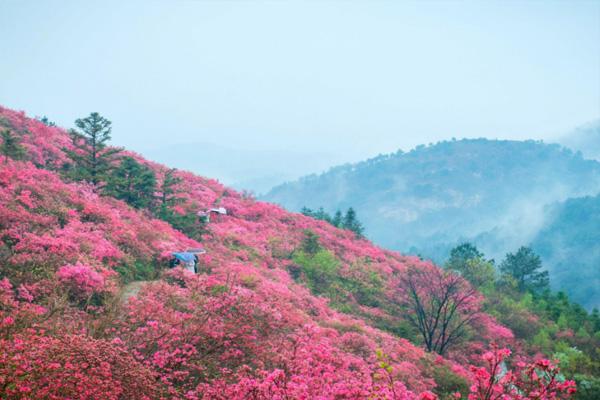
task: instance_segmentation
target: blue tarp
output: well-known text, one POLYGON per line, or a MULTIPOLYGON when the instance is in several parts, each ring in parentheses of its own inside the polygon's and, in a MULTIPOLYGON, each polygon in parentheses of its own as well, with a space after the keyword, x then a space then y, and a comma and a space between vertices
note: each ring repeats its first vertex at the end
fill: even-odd
POLYGON ((185 263, 195 262, 195 256, 193 253, 187 252, 176 252, 178 253, 173 253, 173 256, 178 259, 185 263))

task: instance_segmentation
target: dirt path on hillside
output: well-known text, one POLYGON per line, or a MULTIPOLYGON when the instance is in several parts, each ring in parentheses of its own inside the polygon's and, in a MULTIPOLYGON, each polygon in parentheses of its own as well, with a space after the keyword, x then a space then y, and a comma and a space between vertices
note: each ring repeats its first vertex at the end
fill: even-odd
POLYGON ((122 303, 126 303, 131 297, 137 296, 137 295, 143 286, 150 281, 133 281, 128 284, 122 289, 121 296, 121 301, 122 303))

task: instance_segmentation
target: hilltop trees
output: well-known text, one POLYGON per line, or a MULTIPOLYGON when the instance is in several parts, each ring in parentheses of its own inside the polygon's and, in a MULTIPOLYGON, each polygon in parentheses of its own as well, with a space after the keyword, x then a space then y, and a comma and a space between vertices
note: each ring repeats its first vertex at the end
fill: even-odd
POLYGON ((40 122, 49 127, 56 127, 56 123, 52 121, 46 116, 45 115, 41 117, 36 117, 36 120, 40 121, 40 122))
POLYGON ((451 250, 450 257, 446 263, 444 268, 458 273, 476 287, 479 288, 488 287, 494 284, 495 278, 495 272, 493 262, 485 259, 483 254, 473 245, 469 243, 464 243, 451 250))
POLYGON ((343 218, 342 223, 342 227, 355 233, 358 238, 363 237, 364 228, 360 222, 357 218, 356 213, 351 206, 347 211, 343 218))
POLYGON ((306 207, 302 207, 301 213, 316 219, 325 221, 336 227, 354 232, 358 238, 363 238, 364 227, 357 217, 356 211, 351 206, 344 215, 340 210, 337 210, 333 217, 325 211, 323 207, 315 210, 306 207))
POLYGON ((7 163, 9 158, 17 160, 23 159, 26 153, 25 149, 20 143, 20 139, 9 130, 6 129, 0 132, 0 136, 2 139, 2 143, 0 146, 0 152, 4 157, 4 162, 7 163))
POLYGON ((523 292, 529 290, 536 292, 542 291, 549 288, 549 279, 547 271, 540 271, 542 264, 539 256, 533 252, 531 248, 523 246, 518 249, 516 253, 508 253, 505 259, 500 265, 500 271, 515 279, 518 286, 519 291, 523 292))
POLYGON ((411 266, 403 273, 398 282, 398 292, 400 304, 404 307, 406 319, 420 332, 426 351, 435 352, 443 355, 450 347, 461 341, 471 325, 480 314, 481 297, 477 292, 468 282, 458 275, 438 268, 432 265, 411 266))
POLYGON ((115 158, 115 157, 122 149, 112 147, 108 147, 108 142, 111 138, 111 122, 96 112, 92 112, 88 117, 81 119, 76 119, 75 124, 80 130, 73 129, 69 130, 74 148, 74 150, 66 149, 64 150, 74 163, 74 167, 69 174, 73 179, 89 181, 94 185, 98 185, 105 180, 115 158))

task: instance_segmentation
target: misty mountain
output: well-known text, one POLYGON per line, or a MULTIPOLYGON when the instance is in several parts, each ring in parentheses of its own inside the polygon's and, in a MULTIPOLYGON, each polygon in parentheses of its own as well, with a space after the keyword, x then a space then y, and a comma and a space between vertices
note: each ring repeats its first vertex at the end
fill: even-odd
MULTIPOLYGON (((538 141, 515 141, 476 139, 465 139, 418 147, 407 153, 400 152, 376 157, 360 163, 335 167, 320 175, 313 175, 275 187, 263 199, 278 203, 291 210, 298 211, 304 206, 312 208, 322 207, 329 212, 352 206, 356 209, 370 239, 386 247, 423 256, 439 262, 443 261, 452 247, 463 240, 475 241, 487 255, 498 260, 507 252, 537 240, 543 242, 538 236, 543 229, 550 229, 548 223, 557 212, 551 205, 576 197, 595 195, 600 191, 600 162, 584 159, 581 154, 555 144, 548 144, 538 141)), ((547 267, 553 272, 551 279, 558 281, 557 268, 553 263, 557 258, 546 251, 547 267)), ((568 289, 573 282, 554 282, 560 288, 568 289)))
POLYGON ((554 279, 556 287, 577 288, 572 293, 572 297, 581 304, 589 308, 600 305, 600 195, 592 197, 586 197, 570 199, 562 203, 555 204, 549 207, 549 217, 544 226, 532 241, 532 246, 542 257, 554 279))
POLYGON ((600 119, 598 119, 582 126, 578 128, 559 139, 559 143, 576 151, 581 151, 585 158, 600 160, 600 119))
POLYGON ((226 143, 190 142, 191 143, 167 144, 158 148, 149 148, 142 151, 143 155, 153 160, 170 165, 177 168, 205 174, 239 190, 246 190, 256 193, 264 193, 275 185, 287 180, 296 179, 308 173, 322 171, 331 165, 332 160, 339 162, 339 157, 318 152, 306 153, 299 151, 264 150, 242 149, 231 146, 226 143))

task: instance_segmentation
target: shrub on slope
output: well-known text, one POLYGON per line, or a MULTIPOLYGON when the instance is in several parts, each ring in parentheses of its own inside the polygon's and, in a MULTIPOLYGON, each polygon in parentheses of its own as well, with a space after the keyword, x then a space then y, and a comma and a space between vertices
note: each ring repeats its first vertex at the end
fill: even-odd
MULTIPOLYGON (((0 123, 22 133, 23 145, 28 148, 28 162, 9 162, 0 168, 0 272, 6 289, 0 305, 2 326, 0 347, 9 367, 21 369, 21 360, 30 366, 17 383, 6 370, 0 374, 0 384, 11 390, 52 368, 57 368, 56 377, 71 368, 97 368, 82 361, 81 354, 107 345, 107 353, 123 351, 135 375, 150 376, 157 383, 137 392, 128 375, 119 373, 119 363, 108 366, 99 361, 98 373, 114 377, 114 398, 127 398, 126 393, 138 393, 132 398, 318 398, 417 398, 417 393, 440 388, 464 388, 468 362, 474 362, 489 340, 511 340, 490 316, 483 320, 480 333, 473 331, 469 339, 446 360, 423 351, 406 340, 380 330, 377 326, 396 332, 403 323, 391 289, 408 267, 436 268, 429 263, 377 248, 365 240, 356 240, 354 234, 233 192, 216 181, 177 171, 180 201, 173 210, 183 215, 214 206, 227 207, 228 215, 212 221, 193 241, 164 222, 152 218, 150 210, 136 211, 116 199, 98 196, 88 185, 63 182, 54 171, 67 161, 61 149, 69 144, 64 131, 27 119, 23 114, 0 108, 0 123), (202 275, 190 276, 178 270, 168 272, 125 303, 118 298, 117 270, 126 276, 141 265, 151 265, 157 277, 162 253, 200 245, 199 240, 209 253, 201 260, 202 275), (327 286, 336 289, 322 297, 310 292, 302 279, 295 281, 289 273, 306 230, 316 233, 321 247, 335 258, 337 267, 327 286), (375 275, 382 285, 368 302, 358 294, 357 286, 375 275), (64 342, 82 351, 66 352, 60 366, 51 365, 51 356, 64 342), (48 351, 21 347, 23 341, 47 343, 48 351), (54 144, 38 144, 38 136, 55 140, 54 144), (15 359, 20 348, 25 349, 25 359, 15 359)), ((162 178, 167 168, 134 156, 162 178)), ((71 392, 54 387, 47 398, 68 398, 71 392)), ((94 373, 85 385, 93 385, 94 373)))

